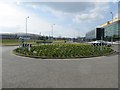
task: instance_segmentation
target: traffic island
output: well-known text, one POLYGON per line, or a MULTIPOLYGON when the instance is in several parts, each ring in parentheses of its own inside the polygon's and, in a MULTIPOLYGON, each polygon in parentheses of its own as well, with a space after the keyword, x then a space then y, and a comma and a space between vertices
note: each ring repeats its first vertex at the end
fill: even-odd
POLYGON ((78 58, 88 58, 93 57, 104 56, 109 55, 114 53, 114 50, 109 47, 105 46, 102 46, 102 50, 101 51, 101 46, 96 46, 84 44, 45 44, 47 45, 43 45, 28 47, 24 47, 18 48, 14 50, 13 51, 14 54, 21 56, 29 57, 34 58, 50 59, 63 59, 78 58))

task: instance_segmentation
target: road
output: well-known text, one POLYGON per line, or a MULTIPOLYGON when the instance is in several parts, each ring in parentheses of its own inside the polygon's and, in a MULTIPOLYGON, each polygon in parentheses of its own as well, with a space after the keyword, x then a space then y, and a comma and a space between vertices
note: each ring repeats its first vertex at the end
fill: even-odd
POLYGON ((36 59, 18 56, 12 54, 12 50, 16 48, 16 47, 12 46, 14 47, 2 47, 2 88, 117 88, 118 86, 118 55, 105 56, 92 58, 78 59, 60 59, 56 60, 48 59, 36 59))

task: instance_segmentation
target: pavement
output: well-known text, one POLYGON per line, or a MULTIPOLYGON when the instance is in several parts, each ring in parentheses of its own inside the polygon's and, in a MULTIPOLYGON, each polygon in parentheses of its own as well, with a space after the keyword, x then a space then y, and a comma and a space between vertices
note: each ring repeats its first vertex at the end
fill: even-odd
MULTIPOLYGON (((3 46, 2 49, 2 88, 118 88, 118 55, 114 55, 98 57, 91 58, 69 59, 56 59, 58 60, 52 59, 38 59, 23 57, 12 54, 12 50, 16 48, 16 46, 3 46)), ((114 48, 117 50, 118 50, 116 45, 114 48)))

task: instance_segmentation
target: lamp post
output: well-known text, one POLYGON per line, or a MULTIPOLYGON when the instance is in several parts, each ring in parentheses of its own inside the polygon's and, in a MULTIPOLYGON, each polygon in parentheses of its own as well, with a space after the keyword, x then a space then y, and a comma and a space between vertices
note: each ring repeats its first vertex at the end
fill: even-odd
POLYGON ((26 19, 26 45, 27 43, 27 19, 30 17, 28 16, 24 19, 26 19))
POLYGON ((52 30, 51 28, 52 39, 53 41, 53 26, 56 24, 52 24, 51 26, 52 30))
MULTIPOLYGON (((114 34, 113 29, 112 27, 112 32, 111 41, 113 45, 113 32, 114 34)), ((113 12, 110 12, 110 13, 112 17, 112 23, 111 26, 113 23, 113 12)))

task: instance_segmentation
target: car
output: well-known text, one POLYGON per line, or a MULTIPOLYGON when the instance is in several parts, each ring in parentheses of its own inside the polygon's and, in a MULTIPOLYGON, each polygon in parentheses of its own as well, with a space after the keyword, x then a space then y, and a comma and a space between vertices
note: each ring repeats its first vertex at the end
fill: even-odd
POLYGON ((100 45, 105 46, 111 46, 113 44, 111 42, 100 40, 95 40, 97 41, 87 42, 90 44, 96 46, 102 46, 100 45))

